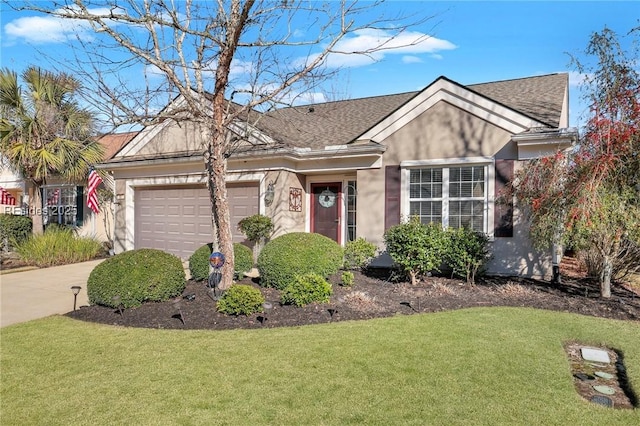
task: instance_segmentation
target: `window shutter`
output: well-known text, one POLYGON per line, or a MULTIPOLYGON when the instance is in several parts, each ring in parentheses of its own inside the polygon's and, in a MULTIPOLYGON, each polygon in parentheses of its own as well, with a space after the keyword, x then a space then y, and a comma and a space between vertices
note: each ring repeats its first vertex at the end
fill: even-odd
POLYGON ((76 186, 76 226, 80 228, 83 224, 84 216, 84 186, 76 186))
MULTIPOLYGON (((513 237, 513 199, 507 203, 502 202, 500 203, 496 202, 494 212, 494 237, 513 237)), ((513 179, 514 173, 514 160, 495 160, 495 199, 497 200, 502 194, 508 183, 513 179)))
POLYGON ((385 166, 385 231, 391 227, 400 223, 400 204, 401 182, 401 169, 399 165, 385 166))

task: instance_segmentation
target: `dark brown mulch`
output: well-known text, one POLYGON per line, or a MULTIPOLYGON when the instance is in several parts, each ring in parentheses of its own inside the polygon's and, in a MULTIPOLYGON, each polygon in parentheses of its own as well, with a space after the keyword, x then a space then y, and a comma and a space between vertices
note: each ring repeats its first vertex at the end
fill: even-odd
POLYGON ((259 288, 272 307, 264 312, 247 316, 232 316, 219 313, 205 283, 189 281, 181 297, 162 303, 146 303, 139 307, 120 311, 116 309, 99 306, 83 307, 67 315, 80 320, 123 326, 170 329, 225 329, 296 326, 334 321, 359 320, 396 315, 441 311, 480 306, 510 306, 540 308, 623 320, 640 321, 640 295, 621 286, 614 286, 611 299, 606 300, 599 298, 598 283, 591 279, 565 277, 560 285, 537 280, 500 277, 489 277, 474 285, 468 285, 461 281, 440 277, 429 277, 416 286, 403 282, 398 283, 355 272, 355 284, 351 287, 339 286, 339 276, 332 277, 334 291, 329 304, 312 304, 301 308, 279 303, 279 290, 260 287, 258 281, 247 278, 239 282, 259 288))

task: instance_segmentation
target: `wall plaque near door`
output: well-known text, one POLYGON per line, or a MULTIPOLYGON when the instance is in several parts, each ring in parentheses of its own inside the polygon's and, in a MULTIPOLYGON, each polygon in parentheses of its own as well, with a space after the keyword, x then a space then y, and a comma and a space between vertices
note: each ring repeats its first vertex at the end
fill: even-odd
POLYGON ((290 187, 289 198, 289 211, 300 212, 302 211, 302 188, 296 188, 290 187))
POLYGON ((323 207, 327 208, 331 207, 335 204, 336 198, 336 194, 327 188, 327 189, 321 192, 319 196, 319 204, 323 207))

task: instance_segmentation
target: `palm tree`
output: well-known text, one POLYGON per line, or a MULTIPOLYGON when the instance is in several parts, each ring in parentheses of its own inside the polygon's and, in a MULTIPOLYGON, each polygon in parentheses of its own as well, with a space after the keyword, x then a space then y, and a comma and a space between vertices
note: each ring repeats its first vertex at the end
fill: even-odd
POLYGON ((21 76, 26 88, 19 86, 17 73, 8 69, 0 69, 0 154, 6 158, 10 167, 23 176, 29 187, 29 209, 35 233, 42 232, 41 195, 41 188, 51 176, 60 177, 70 182, 78 182, 87 177, 89 165, 102 161, 103 155, 102 147, 97 143, 93 126, 94 122, 91 112, 80 107, 74 97, 80 88, 80 83, 73 77, 64 73, 55 74, 33 66, 25 70, 21 76))

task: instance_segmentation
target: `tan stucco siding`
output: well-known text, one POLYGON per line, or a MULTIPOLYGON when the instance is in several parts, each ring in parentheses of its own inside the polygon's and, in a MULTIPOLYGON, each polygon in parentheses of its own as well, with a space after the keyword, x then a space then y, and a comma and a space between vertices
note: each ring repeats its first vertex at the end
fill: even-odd
POLYGON ((269 171, 265 177, 262 187, 265 191, 269 183, 273 183, 275 194, 273 202, 270 206, 265 206, 265 214, 273 219, 274 226, 274 231, 272 238, 291 232, 305 232, 305 220, 306 204, 305 189, 306 185, 305 176, 288 171, 269 171), (289 196, 290 188, 297 188, 302 190, 302 209, 298 212, 289 210, 289 196))
POLYGON ((382 248, 385 221, 384 218, 385 200, 384 196, 385 180, 385 175, 384 168, 380 169, 375 169, 359 170, 357 173, 357 207, 356 211, 357 233, 357 237, 362 237, 382 248))
POLYGON ((381 142, 387 149, 384 155, 384 163, 389 164, 398 164, 402 161, 409 160, 422 160, 487 156, 493 156, 510 142, 510 133, 441 100, 420 116, 407 124, 381 142))
POLYGON ((174 152, 201 152, 204 148, 204 144, 205 138, 197 126, 193 123, 182 122, 180 125, 172 123, 163 128, 156 136, 142 147, 134 154, 143 156, 158 155, 163 155, 174 152))
MULTIPOLYGON (((118 253, 126 250, 127 232, 126 199, 125 201, 126 187, 126 180, 116 180, 115 183, 115 194, 116 192, 114 210, 114 250, 118 253)), ((129 220, 133 221, 133 217, 129 220)))
MULTIPOLYGON (((513 238, 495 238, 491 245, 493 257, 489 263, 488 268, 491 273, 509 275, 519 275, 531 277, 548 279, 552 276, 551 265, 551 250, 541 251, 534 248, 529 238, 529 223, 525 218, 522 212, 515 204, 514 209, 513 238)), ((514 166, 516 171, 522 167, 525 161, 516 161, 514 166)))

